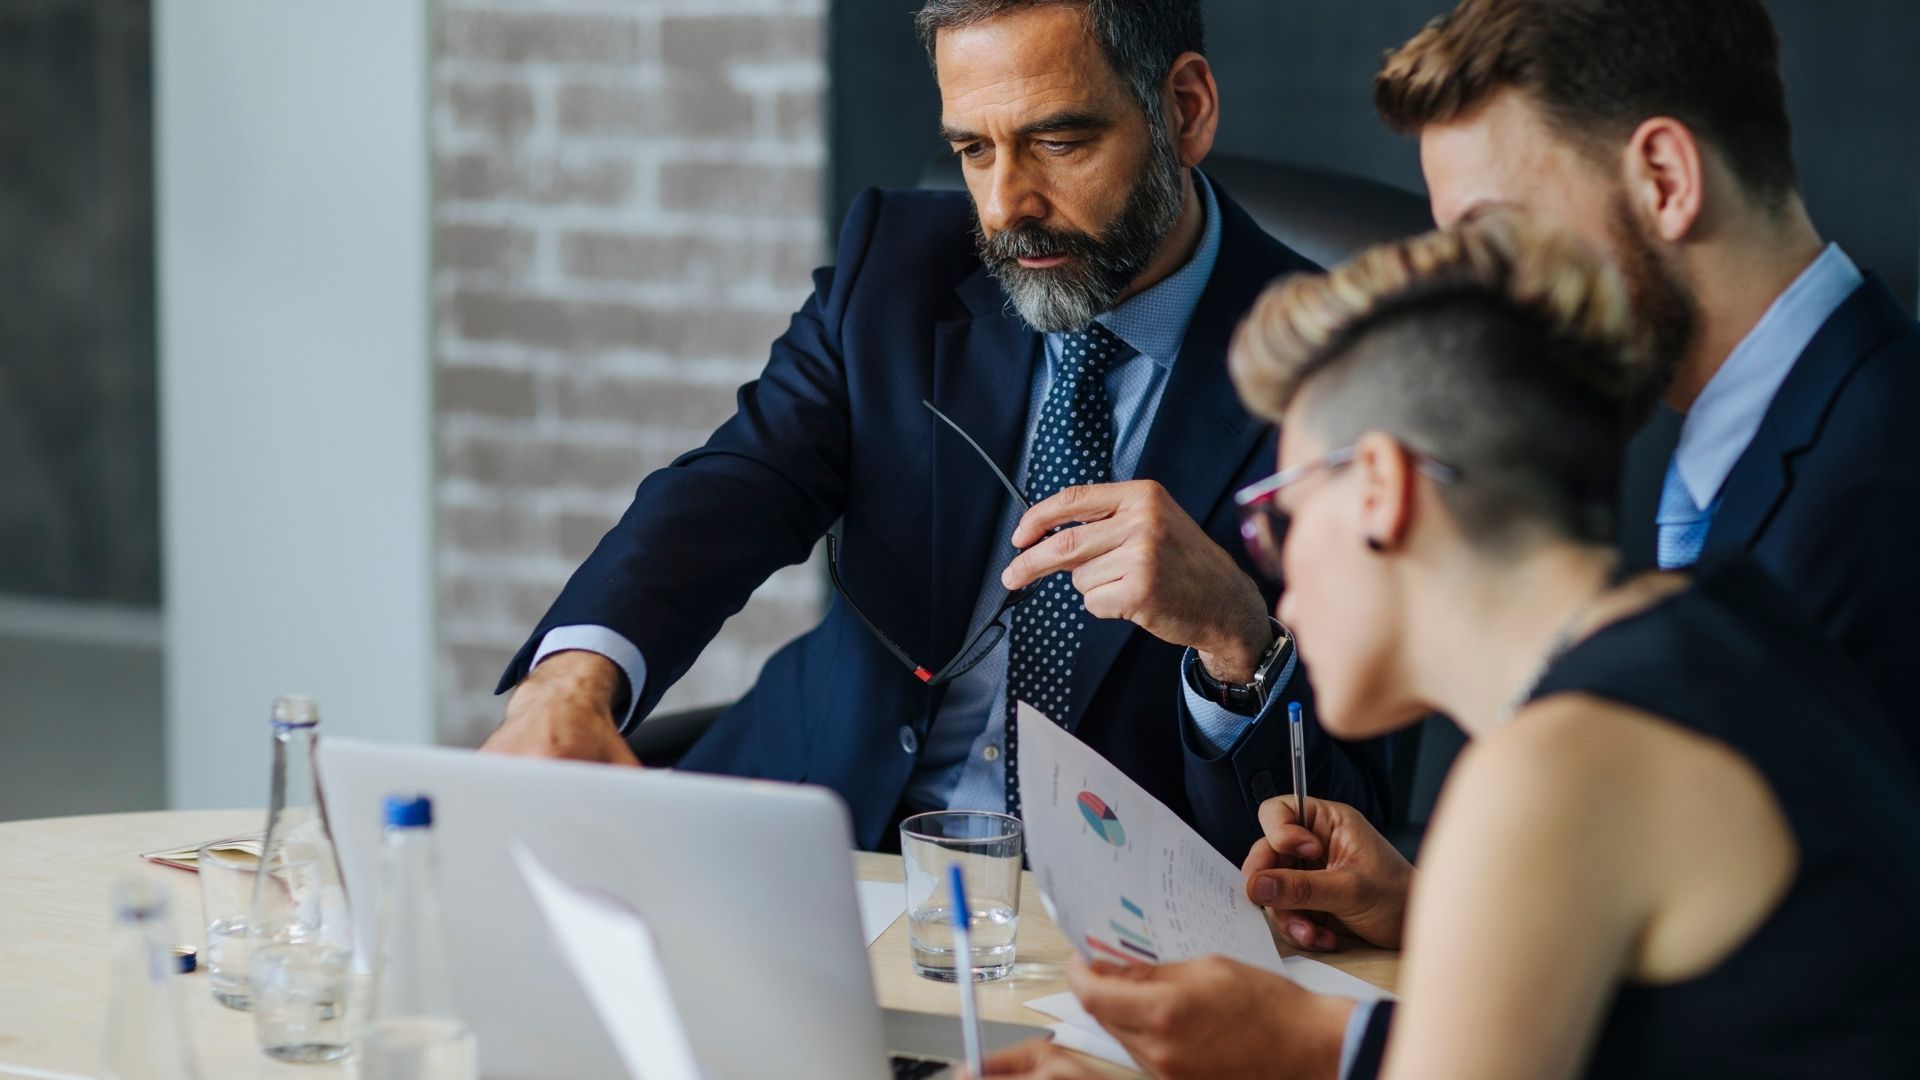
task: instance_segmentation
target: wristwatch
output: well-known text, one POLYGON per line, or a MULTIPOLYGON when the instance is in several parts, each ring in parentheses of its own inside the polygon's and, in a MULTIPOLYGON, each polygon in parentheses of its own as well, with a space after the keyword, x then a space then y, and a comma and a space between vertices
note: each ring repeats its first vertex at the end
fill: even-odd
POLYGON ((1189 683, 1201 697, 1240 715, 1257 716, 1265 705, 1274 675, 1283 671, 1291 655, 1292 643, 1291 636, 1281 624, 1270 618, 1274 634, 1274 640, 1257 662, 1251 682, 1243 684, 1223 683, 1209 674, 1204 664, 1196 661, 1192 666, 1189 683))

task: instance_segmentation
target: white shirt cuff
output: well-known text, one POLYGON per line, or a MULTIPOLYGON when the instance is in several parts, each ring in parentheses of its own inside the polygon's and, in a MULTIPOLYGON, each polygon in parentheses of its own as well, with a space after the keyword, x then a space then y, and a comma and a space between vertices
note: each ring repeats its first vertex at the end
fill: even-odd
POLYGON ((1337 1075, 1338 1080, 1348 1080, 1359 1051, 1363 1038, 1376 1003, 1375 1001, 1357 1001, 1345 1029, 1337 1075))
POLYGON ((632 728, 638 702, 642 696, 647 668, 644 658, 637 648, 625 637, 607 627, 581 624, 553 628, 544 635, 536 652, 529 670, 554 653, 565 651, 586 651, 600 655, 616 664, 626 676, 629 691, 624 716, 619 718, 619 731, 624 737, 632 728))

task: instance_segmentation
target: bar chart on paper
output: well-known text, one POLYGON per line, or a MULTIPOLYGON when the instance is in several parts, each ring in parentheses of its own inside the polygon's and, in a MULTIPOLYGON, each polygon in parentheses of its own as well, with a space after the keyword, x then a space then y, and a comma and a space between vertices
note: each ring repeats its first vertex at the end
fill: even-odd
POLYGON ((1085 944, 1096 956, 1123 963, 1156 963, 1159 959, 1146 913, 1141 906, 1123 895, 1118 898, 1120 904, 1108 915, 1103 938, 1100 931, 1090 932, 1084 938, 1085 944))

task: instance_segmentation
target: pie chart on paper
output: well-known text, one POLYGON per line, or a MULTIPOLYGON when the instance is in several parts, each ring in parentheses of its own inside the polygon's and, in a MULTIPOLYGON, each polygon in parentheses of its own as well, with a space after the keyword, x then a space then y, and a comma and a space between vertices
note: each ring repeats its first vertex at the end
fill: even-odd
POLYGON ((1081 791, 1078 796, 1078 803, 1081 813, 1095 833, 1115 847, 1124 846, 1126 841, 1124 829, 1113 810, 1101 798, 1089 791, 1081 791))

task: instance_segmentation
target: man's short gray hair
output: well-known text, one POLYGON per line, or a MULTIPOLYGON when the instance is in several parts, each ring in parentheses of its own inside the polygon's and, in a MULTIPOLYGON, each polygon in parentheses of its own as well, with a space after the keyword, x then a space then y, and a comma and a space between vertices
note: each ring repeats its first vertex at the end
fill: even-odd
POLYGON ((1176 58, 1187 52, 1204 53, 1204 25, 1200 0, 927 0, 916 16, 916 29, 932 63, 938 32, 972 25, 1016 10, 1050 4, 1062 4, 1082 8, 1089 31, 1129 91, 1151 118, 1161 115, 1161 87, 1176 58))

